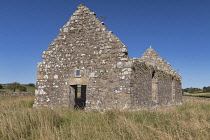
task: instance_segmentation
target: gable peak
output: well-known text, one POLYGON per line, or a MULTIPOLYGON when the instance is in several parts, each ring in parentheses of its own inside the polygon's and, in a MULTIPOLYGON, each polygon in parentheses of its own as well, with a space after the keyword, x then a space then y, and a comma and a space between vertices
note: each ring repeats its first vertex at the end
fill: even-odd
POLYGON ((80 9, 87 8, 85 5, 81 4, 77 6, 77 9, 80 9))
POLYGON ((150 46, 146 51, 145 53, 150 53, 151 52, 156 53, 154 49, 153 49, 151 45, 150 46))

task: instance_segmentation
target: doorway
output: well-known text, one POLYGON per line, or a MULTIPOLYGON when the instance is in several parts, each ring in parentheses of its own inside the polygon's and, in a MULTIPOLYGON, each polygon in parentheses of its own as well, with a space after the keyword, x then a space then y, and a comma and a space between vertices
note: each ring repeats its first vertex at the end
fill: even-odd
POLYGON ((75 94, 75 100, 74 98, 75 103, 74 108, 77 109, 84 109, 86 104, 86 85, 73 85, 71 87, 74 89, 74 93, 72 94, 75 94))

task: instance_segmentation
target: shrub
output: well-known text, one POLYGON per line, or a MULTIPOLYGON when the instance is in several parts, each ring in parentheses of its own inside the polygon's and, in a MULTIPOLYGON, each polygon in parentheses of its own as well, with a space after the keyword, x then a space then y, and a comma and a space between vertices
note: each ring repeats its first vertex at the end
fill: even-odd
POLYGON ((203 92, 210 92, 210 86, 206 86, 208 87, 203 87, 203 92))
POLYGON ((21 85, 18 87, 19 91, 27 91, 27 88, 25 86, 21 85))
POLYGON ((0 89, 3 89, 3 87, 0 83, 0 89))

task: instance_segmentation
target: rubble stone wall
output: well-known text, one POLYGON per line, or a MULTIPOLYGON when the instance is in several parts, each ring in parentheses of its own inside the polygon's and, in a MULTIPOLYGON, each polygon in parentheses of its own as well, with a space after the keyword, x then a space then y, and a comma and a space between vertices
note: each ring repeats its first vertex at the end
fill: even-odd
MULTIPOLYGON (((131 72, 131 62, 128 61, 128 55, 126 46, 114 35, 109 31, 106 28, 96 17, 94 13, 84 6, 79 6, 78 9, 60 31, 60 33, 57 38, 52 42, 47 51, 43 52, 42 57, 44 61, 38 64, 37 82, 36 84, 38 89, 36 92, 37 97, 34 106, 58 106, 62 105, 70 107, 74 107, 74 93, 70 91, 69 79, 77 80, 88 79, 87 85, 86 104, 86 109, 98 109, 111 108, 119 103, 117 94, 121 94, 130 93, 129 84, 129 76, 131 72), (75 75, 75 70, 80 70, 81 75, 79 77, 75 75)), ((77 84, 83 84, 82 82, 77 84)))
POLYGON ((158 69, 170 74, 175 76, 179 78, 180 79, 181 79, 181 75, 180 75, 171 67, 170 63, 167 62, 154 51, 150 45, 150 48, 148 49, 147 50, 142 56, 140 59, 141 62, 145 62, 148 65, 150 65, 157 68, 158 69))
POLYGON ((132 75, 132 80, 131 85, 132 89, 131 94, 132 92, 131 100, 131 104, 132 104, 131 108, 136 110, 141 109, 154 109, 161 108, 166 106, 170 106, 180 104, 182 99, 181 90, 181 82, 179 78, 172 75, 163 71, 141 62, 136 61, 133 63, 133 67, 134 71, 132 75), (157 95, 157 101, 152 98, 153 93, 152 92, 152 79, 155 78, 157 82, 157 87, 158 87, 157 91, 155 91, 157 95), (174 88, 172 85, 172 80, 175 84, 174 88), (172 92, 172 91, 172 86, 174 90, 174 92, 172 92))
POLYGON ((152 68, 148 67, 145 63, 140 63, 139 61, 135 61, 137 62, 134 62, 133 67, 134 71, 132 75, 132 83, 131 81, 132 93, 131 102, 133 110, 134 109, 140 109, 147 108, 151 106, 152 106, 152 101, 151 103, 152 98, 152 94, 150 94, 152 90, 152 68))
POLYGON ((60 32, 56 39, 51 43, 47 50, 43 52, 42 56, 43 62, 38 63, 37 76, 37 81, 36 83, 37 89, 35 93, 36 97, 35 100, 34 107, 45 106, 53 107, 62 106, 73 108, 75 107, 75 85, 86 85, 85 110, 104 110, 116 108, 119 109, 131 109, 156 108, 160 106, 172 105, 181 102, 181 97, 179 93, 181 88, 181 76, 174 71, 170 66, 170 64, 164 61, 152 48, 148 49, 142 57, 137 59, 129 58, 127 47, 110 31, 108 31, 103 22, 100 22, 96 17, 95 13, 90 11, 86 6, 79 5, 77 10, 73 14, 70 19, 60 30, 60 32), (152 90, 153 78, 157 80, 156 88, 152 90), (154 101, 154 95, 156 95, 158 99, 154 101), (152 91, 158 92, 153 95, 152 91), (176 82, 172 82, 173 79, 176 82))

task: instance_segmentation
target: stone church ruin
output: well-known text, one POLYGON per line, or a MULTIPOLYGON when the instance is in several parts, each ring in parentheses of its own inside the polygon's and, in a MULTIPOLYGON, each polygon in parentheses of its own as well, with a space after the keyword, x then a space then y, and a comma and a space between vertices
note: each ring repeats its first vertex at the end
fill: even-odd
POLYGON ((72 108, 82 108, 86 110, 94 110, 123 109, 135 110, 146 109, 153 109, 180 104, 182 103, 181 86, 181 76, 172 69, 169 63, 168 63, 154 51, 151 47, 143 54, 141 58, 129 58, 127 47, 110 31, 108 31, 103 22, 99 21, 96 17, 95 13, 90 11, 85 5, 79 5, 77 10, 73 14, 68 22, 60 29, 60 33, 54 41, 50 45, 47 50, 43 52, 42 56, 43 62, 38 63, 37 78, 37 89, 35 93, 36 97, 35 98, 34 107, 48 106, 54 108, 52 107, 62 106, 72 108))

